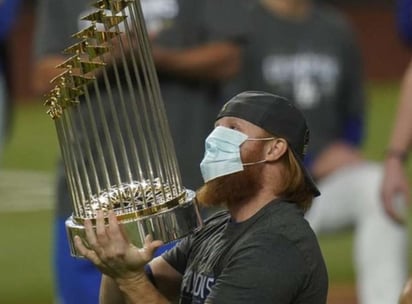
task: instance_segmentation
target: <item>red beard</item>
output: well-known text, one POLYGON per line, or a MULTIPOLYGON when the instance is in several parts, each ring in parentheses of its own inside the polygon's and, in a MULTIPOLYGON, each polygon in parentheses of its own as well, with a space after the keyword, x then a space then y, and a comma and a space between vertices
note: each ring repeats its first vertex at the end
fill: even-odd
POLYGON ((223 205, 230 207, 232 205, 240 202, 255 195, 260 190, 261 186, 260 179, 261 181, 261 167, 258 163, 257 165, 246 166, 243 171, 238 172, 228 175, 219 177, 208 182, 201 187, 197 192, 197 199, 200 205, 206 207, 217 207, 223 205))

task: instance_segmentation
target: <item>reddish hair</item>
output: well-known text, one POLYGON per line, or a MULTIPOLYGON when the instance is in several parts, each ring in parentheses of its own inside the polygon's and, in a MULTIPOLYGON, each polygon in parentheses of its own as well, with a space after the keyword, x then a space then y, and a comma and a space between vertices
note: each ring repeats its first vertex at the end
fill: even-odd
POLYGON ((307 211, 310 207, 312 203, 313 199, 313 193, 312 191, 306 182, 305 176, 294 154, 290 148, 288 148, 287 152, 282 156, 281 161, 283 165, 282 174, 282 180, 280 184, 280 193, 282 197, 288 200, 295 202, 301 210, 307 211))

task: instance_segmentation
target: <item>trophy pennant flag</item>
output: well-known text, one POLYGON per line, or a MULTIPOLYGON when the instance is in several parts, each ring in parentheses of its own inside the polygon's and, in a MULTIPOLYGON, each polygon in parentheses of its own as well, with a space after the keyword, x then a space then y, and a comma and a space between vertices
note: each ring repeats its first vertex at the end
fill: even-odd
POLYGON ((100 0, 92 4, 96 10, 81 18, 91 25, 72 35, 78 42, 66 48, 63 52, 68 58, 56 67, 63 71, 50 82, 55 86, 45 97, 48 115, 54 120, 74 212, 66 221, 71 254, 76 257, 81 257, 74 245, 74 236, 78 235, 85 240, 84 220, 89 219, 95 224, 96 212, 102 209, 107 219, 107 211, 112 209, 131 243, 139 247, 143 246, 145 236, 151 234, 154 238, 167 242, 184 237, 202 225, 193 191, 183 187, 151 52, 149 40, 139 0, 100 0))

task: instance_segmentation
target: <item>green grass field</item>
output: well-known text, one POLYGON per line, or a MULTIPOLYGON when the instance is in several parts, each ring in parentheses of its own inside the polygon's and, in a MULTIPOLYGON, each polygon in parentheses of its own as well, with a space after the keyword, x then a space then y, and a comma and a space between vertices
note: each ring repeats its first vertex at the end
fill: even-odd
MULTIPOLYGON (((2 243, 0 253, 0 303, 27 303, 36 304, 53 303, 53 286, 51 257, 52 221, 52 200, 53 172, 59 151, 53 122, 45 113, 45 109, 39 101, 17 105, 15 113, 13 133, 2 157, 2 168, 0 172, 0 234, 2 243), (9 173, 17 171, 22 174, 22 178, 9 173)), ((366 157, 381 161, 391 127, 395 105, 398 97, 398 84, 383 83, 368 86, 369 111, 368 136, 363 150, 366 157)), ((352 235, 351 230, 337 234, 320 237, 321 245, 329 268, 331 283, 352 283, 354 279, 352 263, 352 235)))

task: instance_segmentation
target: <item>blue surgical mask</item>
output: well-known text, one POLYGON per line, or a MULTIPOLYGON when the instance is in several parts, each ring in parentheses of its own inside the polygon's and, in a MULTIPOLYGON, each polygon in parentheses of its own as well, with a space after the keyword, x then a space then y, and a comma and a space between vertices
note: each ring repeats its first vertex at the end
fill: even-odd
POLYGON ((205 144, 205 154, 203 159, 200 164, 201 172, 205 183, 218 177, 223 176, 242 171, 246 165, 251 165, 265 162, 265 160, 251 163, 242 163, 240 153, 240 147, 246 140, 270 140, 274 139, 273 137, 265 138, 250 138, 244 133, 224 127, 217 126, 206 139, 205 144))

